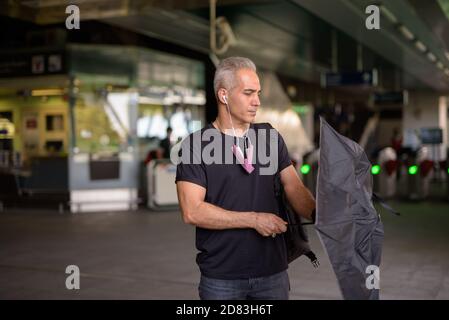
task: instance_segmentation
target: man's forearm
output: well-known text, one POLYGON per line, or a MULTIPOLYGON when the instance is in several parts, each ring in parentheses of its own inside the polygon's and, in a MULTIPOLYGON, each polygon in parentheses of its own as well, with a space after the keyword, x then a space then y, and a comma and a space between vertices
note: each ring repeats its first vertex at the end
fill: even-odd
POLYGON ((285 188, 285 192, 288 200, 292 207, 295 212, 305 218, 312 220, 312 213, 315 208, 315 200, 313 196, 309 190, 304 186, 299 184, 292 187, 285 188))
POLYGON ((217 229, 244 228, 254 228, 256 218, 257 218, 254 212, 241 212, 226 210, 206 202, 200 202, 195 208, 191 209, 193 211, 184 216, 188 217, 185 222, 200 227, 210 229, 217 229))

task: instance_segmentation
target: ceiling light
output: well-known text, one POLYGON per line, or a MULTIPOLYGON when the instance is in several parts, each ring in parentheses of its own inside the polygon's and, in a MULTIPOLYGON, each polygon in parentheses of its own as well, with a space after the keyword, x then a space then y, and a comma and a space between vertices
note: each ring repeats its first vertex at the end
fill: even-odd
POLYGON ((406 27, 403 25, 402 24, 399 28, 399 30, 402 34, 407 40, 413 40, 415 37, 413 33, 406 27))
POLYGON ((422 52, 426 52, 427 51, 427 47, 420 41, 418 39, 415 43, 415 47, 422 52))
POLYGON ((436 64, 437 67, 442 70, 444 69, 444 66, 442 62, 440 61, 439 60, 436 64))
POLYGON ((31 91, 31 95, 34 96, 50 96, 57 95, 61 95, 65 92, 61 89, 35 89, 31 91))
POLYGON ((394 14, 385 7, 386 6, 380 5, 380 9, 383 14, 394 24, 396 24, 398 21, 394 14))
POLYGON ((447 60, 449 60, 449 52, 447 51, 446 50, 445 55, 447 60))
POLYGON ((432 62, 436 62, 437 58, 436 57, 433 53, 429 52, 427 54, 428 59, 432 62))

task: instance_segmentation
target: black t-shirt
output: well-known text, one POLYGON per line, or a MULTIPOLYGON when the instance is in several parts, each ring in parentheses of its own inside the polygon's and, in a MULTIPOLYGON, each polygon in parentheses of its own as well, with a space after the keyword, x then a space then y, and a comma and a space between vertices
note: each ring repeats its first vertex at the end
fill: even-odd
MULTIPOLYGON (((255 170, 249 175, 238 162, 230 150, 235 138, 229 135, 222 133, 209 123, 202 129, 192 134, 182 142, 181 153, 183 157, 177 167, 176 181, 187 181, 200 185, 206 189, 205 201, 225 209, 239 212, 252 211, 278 214, 279 210, 274 191, 274 175, 287 167, 291 164, 287 148, 280 134, 268 123, 251 124, 249 132, 250 142, 254 146, 253 161, 255 170), (205 155, 215 156, 213 161, 205 159, 205 155), (221 147, 213 150, 212 145, 221 147)), ((236 229, 214 230, 196 227, 196 246, 199 252, 196 259, 202 274, 208 277, 219 279, 244 279, 271 275, 285 270, 288 266, 284 241, 282 236, 273 237, 265 237, 261 235, 254 229, 236 229)), ((244 151, 244 138, 238 138, 238 144, 244 151)))

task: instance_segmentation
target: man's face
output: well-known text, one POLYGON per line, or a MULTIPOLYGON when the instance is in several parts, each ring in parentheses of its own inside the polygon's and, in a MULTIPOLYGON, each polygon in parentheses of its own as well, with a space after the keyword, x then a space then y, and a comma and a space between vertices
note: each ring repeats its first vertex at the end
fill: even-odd
POLYGON ((228 92, 228 102, 233 116, 235 120, 241 123, 250 123, 254 122, 257 111, 260 105, 260 101, 259 96, 261 91, 259 79, 256 73, 250 69, 240 69, 236 74, 236 86, 228 92))

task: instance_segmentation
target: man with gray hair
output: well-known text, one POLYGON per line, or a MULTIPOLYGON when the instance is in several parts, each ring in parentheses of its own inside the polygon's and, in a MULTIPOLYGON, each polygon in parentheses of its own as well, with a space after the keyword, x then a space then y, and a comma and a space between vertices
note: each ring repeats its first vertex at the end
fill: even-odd
MULTIPOLYGON (((275 193, 274 176, 279 176, 289 202, 299 215, 312 220, 315 207, 315 200, 311 194, 304 186, 290 160, 287 148, 280 134, 269 123, 254 123, 257 111, 260 106, 259 96, 261 92, 259 79, 256 72, 256 67, 251 60, 241 57, 232 57, 222 60, 215 71, 214 88, 218 106, 218 115, 215 121, 206 125, 200 132, 201 136, 214 136, 214 141, 189 139, 184 140, 181 149, 183 160, 178 164, 176 178, 178 197, 184 222, 196 226, 196 246, 199 251, 197 260, 201 273, 199 288, 200 299, 288 299, 290 287, 287 271, 288 265, 285 246, 282 233, 286 231, 287 222, 279 216, 279 207, 275 193), (271 159, 275 159, 277 171, 263 175, 264 162, 262 157, 267 145, 269 150, 271 159), (214 155, 218 161, 212 162, 205 158, 203 151, 210 149, 210 145, 219 143, 214 155), (231 155, 232 163, 220 161, 231 155), (275 139, 266 140, 271 133, 275 133, 275 139), (192 164, 187 160, 193 158, 200 159, 192 164), (256 153, 256 146, 264 151, 256 153)), ((193 138, 197 132, 188 137, 193 138)))

